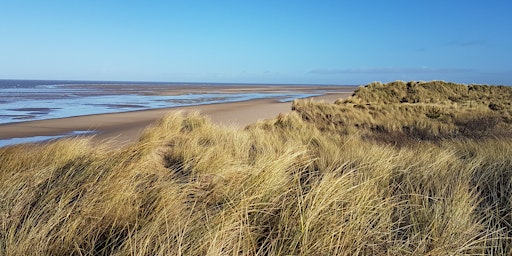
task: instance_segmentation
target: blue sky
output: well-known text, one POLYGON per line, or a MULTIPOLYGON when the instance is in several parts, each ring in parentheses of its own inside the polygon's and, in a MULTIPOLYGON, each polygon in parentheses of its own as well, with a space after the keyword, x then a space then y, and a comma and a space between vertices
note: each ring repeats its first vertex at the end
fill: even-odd
POLYGON ((114 0, 62 1, 13 1, 0 0, 0 79, 49 79, 199 82, 291 83, 336 84, 365 84, 372 81, 415 80, 443 80, 465 83, 512 84, 512 0, 458 0, 316 1, 193 1, 118 1, 114 0))

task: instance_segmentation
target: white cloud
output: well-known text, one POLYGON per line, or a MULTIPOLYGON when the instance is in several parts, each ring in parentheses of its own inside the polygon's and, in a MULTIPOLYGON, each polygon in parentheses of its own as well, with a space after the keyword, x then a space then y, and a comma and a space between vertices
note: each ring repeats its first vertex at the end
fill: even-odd
POLYGON ((419 67, 407 68, 385 67, 374 67, 370 68, 346 68, 342 69, 332 68, 324 68, 314 69, 308 72, 310 74, 328 75, 345 74, 401 74, 405 73, 414 74, 440 74, 461 73, 465 73, 474 71, 470 69, 450 68, 439 68, 419 67))
POLYGON ((486 42, 482 40, 454 40, 452 41, 448 42, 445 44, 449 46, 462 47, 468 47, 485 46, 486 44, 486 42))

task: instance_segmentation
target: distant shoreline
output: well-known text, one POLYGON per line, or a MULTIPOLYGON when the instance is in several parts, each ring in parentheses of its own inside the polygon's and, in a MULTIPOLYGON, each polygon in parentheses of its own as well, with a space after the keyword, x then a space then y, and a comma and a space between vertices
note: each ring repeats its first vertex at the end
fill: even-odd
POLYGON ((98 80, 63 80, 57 79, 53 80, 43 79, 0 79, 0 86, 7 83, 28 84, 51 85, 129 85, 127 86, 136 85, 155 85, 178 86, 180 85, 189 87, 192 86, 214 86, 241 87, 276 86, 319 86, 326 87, 324 86, 341 87, 355 87, 359 85, 334 84, 330 83, 260 83, 238 82, 178 82, 156 81, 120 81, 108 80, 104 81, 98 80))
POLYGON ((296 98, 304 98, 322 95, 327 92, 342 90, 353 91, 355 87, 339 86, 309 86, 271 85, 233 86, 224 84, 212 85, 156 84, 99 84, 60 84, 54 84, 49 81, 14 81, 9 82, 0 81, 0 124, 13 123, 99 114, 115 113, 154 109, 212 104, 216 103, 237 102, 260 99, 276 99, 280 101, 290 101, 296 98))
MULTIPOLYGON (((110 140, 123 144, 135 141, 144 129, 144 128, 157 120, 170 111, 198 111, 209 117, 213 122, 223 125, 241 127, 260 120, 274 117, 281 113, 291 112, 291 102, 280 102, 276 99, 269 98, 232 102, 178 107, 138 110, 114 113, 98 114, 23 122, 0 124, 0 141, 15 138, 24 138, 40 136, 61 136, 65 134, 72 134, 78 131, 89 131, 97 141, 110 140)), ((356 87, 337 87, 337 89, 330 88, 331 90, 324 93, 320 96, 310 97, 319 100, 332 102, 340 98, 345 98, 351 95, 356 87)), ((255 90, 266 93, 272 92, 272 88, 251 88, 229 88, 235 93, 246 90, 255 90)), ((202 90, 187 88, 188 93, 200 92, 202 90)), ((278 89, 294 90, 294 87, 281 87, 278 89)), ((177 93, 175 89, 167 92, 161 91, 159 93, 177 93)), ((321 89, 316 87, 311 90, 321 89)))

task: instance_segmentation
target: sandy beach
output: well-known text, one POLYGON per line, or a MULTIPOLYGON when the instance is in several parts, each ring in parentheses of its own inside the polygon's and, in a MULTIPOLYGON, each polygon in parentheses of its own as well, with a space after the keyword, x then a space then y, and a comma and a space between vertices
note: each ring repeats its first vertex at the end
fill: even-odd
MULTIPOLYGON (((56 136, 71 133, 75 131, 93 131, 95 139, 99 141, 109 140, 113 140, 117 143, 125 144, 133 141, 137 139, 145 127, 157 120, 170 111, 197 111, 209 117, 214 123, 229 126, 243 127, 258 120, 271 118, 283 113, 291 111, 291 102, 280 102, 274 99, 259 99, 246 101, 203 105, 183 107, 157 109, 105 114, 92 115, 34 121, 5 124, 0 124, 0 139, 21 138, 37 136, 56 136)), ((333 102, 337 99, 341 98, 345 98, 351 95, 350 88, 343 88, 338 90, 330 91, 321 96, 313 97, 316 100, 322 100, 328 102, 333 102)), ((253 90, 272 90, 276 88, 253 88, 253 90)), ((230 90, 235 92, 238 88, 224 88, 224 91, 230 90)), ((239 90, 248 90, 248 88, 243 88, 239 90)), ((166 93, 177 93, 175 91, 166 93)))

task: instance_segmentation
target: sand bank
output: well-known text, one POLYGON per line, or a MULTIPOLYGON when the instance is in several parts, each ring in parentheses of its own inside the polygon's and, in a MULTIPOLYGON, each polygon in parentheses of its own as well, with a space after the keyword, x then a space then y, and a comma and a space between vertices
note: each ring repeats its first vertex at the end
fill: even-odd
MULTIPOLYGON (((291 111, 291 102, 280 102, 273 99, 250 100, 249 101, 171 108, 158 109, 84 116, 5 124, 0 125, 0 139, 20 138, 38 136, 55 136, 72 133, 76 131, 94 131, 96 140, 109 140, 113 139, 119 143, 128 143, 137 139, 145 127, 157 120, 170 111, 182 110, 183 111, 198 111, 207 116, 215 123, 230 126, 243 127, 258 120, 272 118, 276 116, 280 113, 286 113, 291 111)), ((314 97, 318 100, 323 100, 327 102, 332 102, 340 98, 347 97, 352 94, 345 89, 338 92, 329 92, 322 96, 314 97)))

